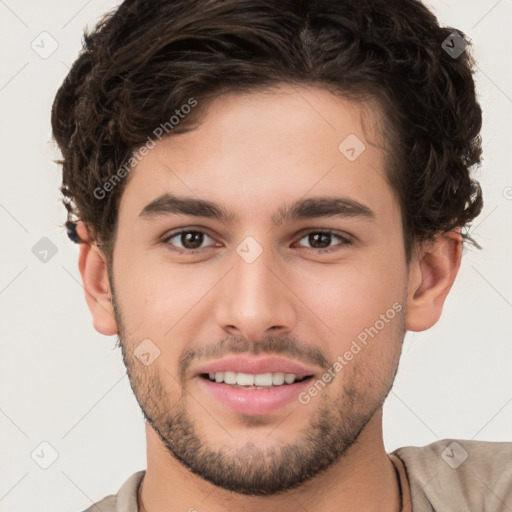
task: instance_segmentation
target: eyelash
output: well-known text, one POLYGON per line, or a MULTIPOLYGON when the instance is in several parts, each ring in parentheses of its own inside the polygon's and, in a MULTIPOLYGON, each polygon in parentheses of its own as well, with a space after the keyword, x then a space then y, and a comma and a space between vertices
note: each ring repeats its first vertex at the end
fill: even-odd
MULTIPOLYGON (((213 238, 203 231, 194 229, 181 229, 165 236, 162 242, 167 244, 171 250, 180 254, 196 254, 208 248, 192 249, 182 249, 174 247, 170 244, 170 240, 184 233, 197 233, 205 235, 208 237, 213 238)), ((353 241, 347 236, 345 236, 334 230, 328 229, 318 229, 301 233, 301 236, 296 243, 311 234, 327 234, 334 235, 340 239, 341 239, 341 246, 353 245, 353 241)), ((303 247, 304 248, 314 252, 323 254, 332 252, 341 248, 336 246, 326 249, 319 249, 303 247)))

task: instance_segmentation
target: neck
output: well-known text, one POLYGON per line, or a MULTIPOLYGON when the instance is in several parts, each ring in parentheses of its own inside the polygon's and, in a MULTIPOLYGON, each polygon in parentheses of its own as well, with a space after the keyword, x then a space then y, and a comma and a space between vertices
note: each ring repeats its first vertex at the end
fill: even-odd
POLYGON ((283 512, 296 512, 298 504, 310 512, 333 512, 341 510, 363 510, 369 512, 400 512, 401 506, 400 492, 394 467, 385 450, 382 438, 382 407, 374 415, 354 444, 347 451, 342 458, 325 471, 298 488, 278 495, 258 497, 237 494, 217 487, 190 472, 168 453, 158 436, 149 424, 146 425, 148 463, 141 494, 145 512, 196 510, 206 509, 210 512, 222 512, 241 509, 245 512, 258 512, 262 510, 279 510, 283 512))

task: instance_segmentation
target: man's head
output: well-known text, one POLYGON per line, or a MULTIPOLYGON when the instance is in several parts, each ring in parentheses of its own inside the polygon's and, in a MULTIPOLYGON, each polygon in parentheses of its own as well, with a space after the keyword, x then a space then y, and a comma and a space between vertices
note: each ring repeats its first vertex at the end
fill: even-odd
POLYGON ((440 28, 432 14, 416 1, 378 2, 189 1, 125 2, 86 39, 86 46, 57 95, 52 116, 54 134, 63 154, 63 187, 71 238, 81 243, 80 268, 97 331, 119 336, 132 388, 160 444, 187 468, 216 485, 247 494, 270 494, 298 486, 339 461, 356 440, 379 435, 381 407, 395 376, 405 330, 425 330, 437 322, 460 263, 461 231, 481 210, 481 192, 468 171, 479 162, 481 113, 475 95, 468 52, 454 59, 440 46, 454 29, 440 28), (251 365, 271 355, 288 361, 262 362, 279 381, 279 367, 306 379, 269 390, 268 398, 212 381, 229 367, 242 374, 259 374, 251 365))

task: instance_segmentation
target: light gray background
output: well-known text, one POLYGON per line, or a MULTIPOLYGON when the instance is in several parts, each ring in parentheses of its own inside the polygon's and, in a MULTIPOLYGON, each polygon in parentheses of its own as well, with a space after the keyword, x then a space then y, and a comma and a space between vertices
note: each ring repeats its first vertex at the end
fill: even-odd
MULTIPOLYGON (((59 199, 60 167, 51 161, 59 156, 50 140, 50 110, 53 97, 79 50, 83 26, 93 24, 99 16, 119 3, 102 0, 33 1, 0 0, 0 142, 1 146, 0 223, 2 238, 0 269, 0 307, 2 340, 0 363, 0 511, 5 512, 78 512, 110 493, 116 492, 130 474, 146 467, 143 418, 131 391, 119 351, 114 349, 116 338, 99 335, 93 328, 84 297, 77 265, 78 248, 68 240, 62 227, 66 215, 59 199), (31 251, 42 237, 48 237, 59 251, 44 264, 31 251), (46 30, 60 45, 49 58, 42 58, 30 47, 33 40, 43 52, 52 48, 50 38, 39 35, 46 30), (49 469, 42 469, 34 460, 50 463, 51 449, 39 443, 48 442, 59 455, 49 469)), ((478 63, 477 88, 484 111, 484 163, 478 173, 485 193, 485 209, 474 225, 474 234, 485 249, 465 253, 459 277, 447 301, 441 321, 427 333, 408 333, 397 379, 385 407, 384 428, 387 451, 400 446, 425 444, 444 438, 510 441, 512 418, 512 389, 510 384, 512 283, 510 223, 512 208, 511 140, 512 86, 510 67, 512 1, 431 0, 430 5, 443 24, 461 29, 473 40, 478 63)))

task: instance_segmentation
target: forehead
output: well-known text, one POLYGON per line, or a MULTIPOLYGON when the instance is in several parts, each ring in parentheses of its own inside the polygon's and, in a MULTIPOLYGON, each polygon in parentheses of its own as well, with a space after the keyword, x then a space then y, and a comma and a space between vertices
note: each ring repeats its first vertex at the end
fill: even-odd
POLYGON ((223 205, 240 221, 244 216, 253 217, 256 210, 262 216, 266 210, 274 222, 278 213, 282 213, 282 207, 300 198, 319 196, 344 196, 377 210, 395 200, 385 176, 385 154, 381 144, 380 113, 375 105, 350 102, 318 87, 283 86, 271 91, 242 94, 223 94, 209 104, 197 128, 187 133, 170 136, 157 143, 130 172, 129 181, 121 199, 120 216, 128 213, 135 218, 149 203, 165 193, 210 200, 223 205))

